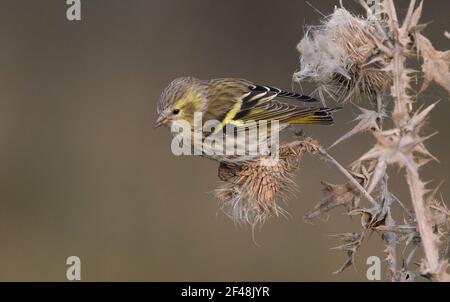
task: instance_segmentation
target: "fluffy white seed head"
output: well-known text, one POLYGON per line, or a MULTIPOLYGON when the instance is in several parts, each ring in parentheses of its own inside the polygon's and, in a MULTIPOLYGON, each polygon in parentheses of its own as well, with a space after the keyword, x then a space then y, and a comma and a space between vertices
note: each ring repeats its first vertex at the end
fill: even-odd
POLYGON ((318 86, 319 96, 326 94, 337 100, 343 101, 348 100, 356 100, 364 95, 369 97, 384 90, 389 83, 389 73, 384 70, 387 60, 382 53, 378 52, 375 41, 379 36, 372 20, 355 16, 343 8, 338 8, 319 26, 313 26, 308 28, 304 38, 300 42, 297 47, 300 54, 300 70, 294 74, 294 80, 298 82, 305 80, 313 82, 318 86))

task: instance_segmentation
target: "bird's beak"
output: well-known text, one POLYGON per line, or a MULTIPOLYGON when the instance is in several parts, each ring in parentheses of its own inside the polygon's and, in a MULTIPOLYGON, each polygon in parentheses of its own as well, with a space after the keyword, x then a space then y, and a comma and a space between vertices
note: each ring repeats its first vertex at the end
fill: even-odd
POLYGON ((158 117, 158 118, 154 126, 154 128, 157 128, 165 124, 169 121, 169 118, 163 115, 163 116, 158 117))

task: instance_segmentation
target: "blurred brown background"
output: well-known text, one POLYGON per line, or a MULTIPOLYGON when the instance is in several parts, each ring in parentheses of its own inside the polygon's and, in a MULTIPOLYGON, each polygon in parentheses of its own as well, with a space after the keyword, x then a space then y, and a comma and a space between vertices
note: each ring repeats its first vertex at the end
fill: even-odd
MULTIPOLYGON (((272 219, 255 235, 258 246, 253 241, 250 229, 235 226, 221 211, 211 192, 218 184, 215 163, 199 158, 171 155, 169 131, 164 129, 153 130, 157 100, 162 89, 173 78, 185 75, 207 78, 235 76, 287 89, 291 88, 291 75, 298 66, 298 54, 295 48, 304 33, 303 24, 317 24, 321 16, 303 1, 248 1, 172 0, 168 1, 110 0, 82 1, 82 21, 67 22, 65 0, 34 1, 0 0, 0 168, 0 280, 65 280, 67 256, 78 255, 82 262, 82 280, 101 281, 240 281, 327 281, 366 280, 366 258, 371 255, 383 257, 383 245, 377 234, 373 234, 359 253, 357 270, 350 268, 341 275, 330 274, 344 262, 344 253, 328 249, 337 243, 323 235, 359 230, 358 219, 352 220, 336 211, 327 222, 318 221, 313 225, 303 223, 302 216, 321 198, 320 179, 340 184, 345 179, 329 164, 313 158, 305 158, 297 179, 301 193, 285 207, 293 216, 289 219, 272 219)), ((432 138, 427 146, 442 162, 428 164, 423 174, 436 182, 449 179, 449 100, 443 90, 434 85, 419 99, 427 104, 443 99, 433 112, 429 130, 440 130, 439 135, 432 138)), ((442 35, 449 28, 450 1, 425 2, 423 22, 433 21, 425 31, 438 49, 448 49, 450 43, 442 35)), ((311 127, 305 130, 327 146, 346 130, 357 109, 349 104, 337 116, 337 123, 333 128, 311 127)), ((369 136, 360 136, 337 147, 332 154, 346 165, 366 151, 372 140, 369 136)), ((400 174, 394 168, 390 184, 395 194, 408 203, 408 195, 400 174)), ((311 1, 322 12, 328 15, 339 1, 311 1)), ((450 196, 450 189, 445 183, 442 189, 443 196, 450 196)), ((397 1, 403 14, 408 1, 397 1)), ((358 7, 354 1, 345 1, 347 8, 358 7)))

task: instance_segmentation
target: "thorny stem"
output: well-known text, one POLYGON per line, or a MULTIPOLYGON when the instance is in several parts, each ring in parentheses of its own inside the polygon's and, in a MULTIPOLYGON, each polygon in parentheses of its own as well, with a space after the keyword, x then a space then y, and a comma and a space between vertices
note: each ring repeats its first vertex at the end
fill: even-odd
MULTIPOLYGON (((378 50, 389 61, 385 66, 385 70, 390 73, 392 81, 391 86, 391 94, 394 100, 394 109, 391 115, 395 130, 399 137, 397 146, 384 146, 380 140, 382 151, 394 151, 402 160, 391 157, 393 152, 385 153, 381 152, 377 157, 378 162, 370 178, 369 184, 363 187, 342 165, 323 149, 319 149, 319 154, 335 165, 373 206, 377 210, 375 214, 381 214, 376 222, 384 224, 387 230, 383 233, 387 248, 387 258, 392 281, 406 281, 411 275, 407 268, 419 244, 416 239, 418 230, 425 255, 424 264, 420 271, 421 275, 428 276, 437 281, 445 281, 449 279, 449 275, 445 272, 440 271, 447 262, 450 251, 450 236, 442 261, 439 257, 438 238, 433 232, 433 222, 429 221, 428 209, 424 200, 426 191, 424 182, 420 179, 419 170, 420 164, 415 161, 413 152, 420 152, 414 149, 402 148, 403 139, 417 139, 420 144, 425 139, 411 135, 411 127, 420 130, 415 123, 413 127, 408 125, 415 116, 412 117, 412 101, 410 93, 412 79, 407 64, 407 60, 413 51, 412 46, 415 42, 410 39, 418 30, 418 22, 421 15, 423 0, 416 9, 417 0, 410 0, 406 16, 401 26, 393 0, 383 0, 384 15, 388 18, 382 19, 375 15, 364 0, 358 0, 367 11, 368 19, 372 19, 376 30, 368 35, 378 50), (391 209, 392 203, 397 200, 408 216, 408 224, 414 232, 406 240, 412 240, 412 250, 404 260, 401 272, 397 267, 398 262, 397 253, 398 239, 403 237, 394 231, 398 226, 392 215, 391 209), (399 163, 405 170, 405 177, 409 187, 414 213, 410 211, 393 195, 387 189, 387 178, 386 167, 394 163, 399 163), (375 188, 379 189, 374 193, 376 200, 372 196, 372 192, 375 188)), ((378 93, 372 101, 378 113, 383 111, 383 98, 378 93)), ((379 131, 383 131, 383 119, 376 120, 379 131)), ((450 38, 450 33, 445 35, 450 38)))
POLYGON ((427 220, 425 204, 424 204, 422 192, 423 192, 423 184, 418 175, 416 165, 416 169, 412 168, 408 168, 406 171, 406 180, 408 183, 411 195, 412 202, 416 216, 417 222, 419 229, 420 237, 422 240, 422 244, 425 251, 425 257, 430 270, 433 272, 437 272, 439 265, 439 255, 438 251, 434 237, 433 231, 427 220))
POLYGON ((377 202, 374 199, 361 185, 358 181, 356 181, 354 177, 335 159, 327 152, 323 148, 319 148, 319 154, 321 155, 336 166, 349 180, 363 195, 374 207, 378 208, 379 206, 377 202))
MULTIPOLYGON (((391 281, 396 281, 397 263, 397 255, 396 251, 397 245, 397 234, 394 232, 387 232, 383 234, 387 244, 387 258, 390 268, 390 277, 391 281)), ((391 195, 388 190, 387 184, 388 180, 388 176, 386 174, 384 178, 380 183, 380 198, 383 202, 383 206, 386 210, 385 225, 389 227, 395 227, 396 223, 392 216, 391 209, 393 199, 391 195)))
POLYGON ((432 229, 427 220, 426 210, 423 199, 423 184, 419 177, 416 164, 411 164, 415 166, 406 168, 406 179, 409 187, 413 206, 422 243, 425 252, 425 256, 430 272, 437 272, 439 265, 439 256, 434 234, 433 235, 432 229))
MULTIPOLYGON (((397 245, 397 234, 394 232, 387 232, 383 234, 387 244, 387 261, 389 265, 390 279, 392 281, 396 281, 397 265, 397 255, 396 251, 397 245)), ((391 207, 393 202, 393 198, 388 190, 388 176, 386 173, 382 181, 380 181, 380 195, 379 197, 383 204, 383 206, 386 210, 385 225, 389 227, 395 227, 396 223, 392 215, 391 211, 391 207)), ((377 93, 375 97, 375 103, 376 111, 380 114, 384 110, 383 105, 383 101, 380 93, 377 93)), ((383 119, 381 114, 378 120, 376 121, 380 131, 384 130, 383 129, 383 119)))
MULTIPOLYGON (((401 128, 406 125, 410 117, 410 108, 409 97, 407 94, 408 82, 409 78, 405 69, 405 59, 406 61, 405 47, 401 42, 401 33, 405 34, 410 19, 413 13, 416 0, 411 0, 406 18, 401 29, 400 29, 394 4, 392 0, 387 0, 386 3, 391 12, 390 21, 391 21, 390 28, 392 32, 394 40, 393 55, 393 85, 392 90, 395 101, 395 107, 393 117, 397 127, 401 128)), ((419 176, 418 171, 418 166, 412 159, 406 169, 406 179, 409 186, 412 202, 424 250, 428 268, 433 273, 437 272, 439 265, 439 255, 438 250, 432 229, 427 220, 425 204, 423 199, 424 185, 419 176)))
POLYGON ((396 42, 393 50, 394 54, 393 60, 394 68, 393 75, 394 73, 394 91, 396 100, 395 105, 394 113, 395 115, 394 120, 397 126, 401 127, 405 125, 409 116, 408 111, 405 105, 405 94, 404 96, 405 89, 404 84, 401 77, 404 73, 404 58, 402 55, 402 46, 396 42))
MULTIPOLYGON (((393 59, 393 80, 392 93, 396 100, 395 105, 394 114, 393 112, 394 121, 398 127, 404 126, 409 118, 409 114, 408 109, 406 106, 407 97, 405 93, 406 93, 406 88, 402 76, 405 75, 404 64, 405 60, 404 53, 404 47, 400 41, 400 31, 395 6, 392 0, 388 0, 390 1, 386 1, 390 11, 392 12, 390 16, 390 28, 393 34, 394 44, 392 49, 393 59)), ((410 1, 415 3, 415 0, 410 1)))

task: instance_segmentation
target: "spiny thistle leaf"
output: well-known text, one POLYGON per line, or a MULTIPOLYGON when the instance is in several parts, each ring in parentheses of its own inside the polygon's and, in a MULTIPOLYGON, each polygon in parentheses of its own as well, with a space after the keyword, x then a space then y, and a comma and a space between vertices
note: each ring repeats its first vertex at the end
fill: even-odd
POLYGON ((434 81, 450 93, 450 50, 446 51, 439 51, 434 48, 430 41, 426 37, 419 33, 416 36, 416 41, 419 52, 423 59, 422 70, 425 76, 425 80, 421 89, 421 91, 425 90, 429 85, 430 81, 434 81))
POLYGON ((331 248, 333 249, 345 251, 347 253, 347 257, 343 265, 337 270, 333 274, 339 274, 349 267, 355 263, 355 257, 358 250, 362 243, 365 236, 365 232, 360 233, 345 233, 333 235, 329 235, 329 237, 335 237, 344 242, 344 244, 331 248))
POLYGON ((355 120, 359 121, 356 126, 341 137, 332 144, 329 148, 330 149, 345 140, 359 133, 369 130, 375 131, 379 131, 378 121, 387 115, 383 112, 378 112, 370 110, 357 106, 361 112, 355 119, 355 120))

